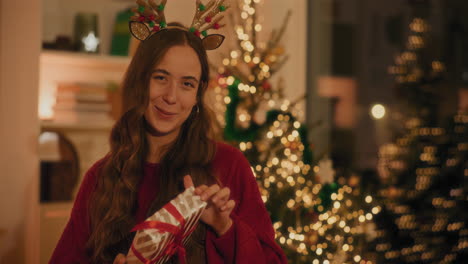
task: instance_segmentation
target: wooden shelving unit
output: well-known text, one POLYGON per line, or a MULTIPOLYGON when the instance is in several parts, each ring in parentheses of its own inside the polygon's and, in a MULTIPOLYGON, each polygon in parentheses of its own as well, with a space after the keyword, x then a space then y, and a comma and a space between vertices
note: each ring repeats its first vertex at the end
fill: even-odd
POLYGON ((52 64, 55 65, 60 65, 66 67, 90 67, 94 69, 100 69, 104 71, 116 70, 124 72, 130 62, 131 58, 122 56, 116 56, 97 54, 84 53, 80 52, 57 51, 49 50, 42 50, 40 57, 41 66, 44 66, 52 64))

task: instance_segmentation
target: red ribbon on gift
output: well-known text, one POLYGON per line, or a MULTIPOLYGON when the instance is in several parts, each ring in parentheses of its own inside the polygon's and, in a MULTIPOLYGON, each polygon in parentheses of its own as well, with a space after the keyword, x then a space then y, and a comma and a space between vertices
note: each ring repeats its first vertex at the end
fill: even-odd
MULTIPOLYGON (((161 232, 168 232, 174 235, 175 237, 174 241, 168 245, 166 249, 162 255, 156 258, 151 260, 147 259, 139 252, 135 248, 132 243, 131 249, 135 256, 142 262, 146 264, 153 264, 163 257, 167 255, 172 255, 177 253, 179 259, 179 263, 183 264, 187 263, 185 261, 186 251, 183 245, 183 240, 185 237, 183 233, 184 229, 185 221, 184 217, 180 214, 176 207, 171 203, 167 203, 163 208, 167 210, 180 224, 180 226, 177 226, 170 224, 158 221, 146 221, 142 223, 137 225, 131 230, 132 232, 145 229, 155 229, 161 232)), ((194 229, 189 231, 191 232, 187 232, 187 235, 191 233, 194 229)))

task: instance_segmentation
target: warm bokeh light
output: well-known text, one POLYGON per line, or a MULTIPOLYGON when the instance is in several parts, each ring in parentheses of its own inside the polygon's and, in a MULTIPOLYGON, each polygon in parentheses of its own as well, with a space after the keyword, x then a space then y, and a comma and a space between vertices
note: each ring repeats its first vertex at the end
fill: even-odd
POLYGON ((386 110, 384 106, 380 104, 376 104, 372 106, 371 111, 371 116, 375 119, 381 119, 385 116, 386 112, 386 110))

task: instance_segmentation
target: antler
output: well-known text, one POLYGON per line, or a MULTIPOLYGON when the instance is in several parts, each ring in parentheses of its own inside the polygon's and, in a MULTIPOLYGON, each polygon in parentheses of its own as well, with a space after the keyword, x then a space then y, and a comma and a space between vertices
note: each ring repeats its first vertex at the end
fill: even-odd
POLYGON ((210 0, 205 6, 200 0, 196 0, 196 13, 192 22, 190 29, 194 31, 203 32, 210 29, 218 29, 225 26, 218 23, 225 17, 219 14, 225 11, 230 7, 228 5, 224 5, 225 0, 210 0))
MULTIPOLYGON (((224 36, 217 34, 208 35, 207 30, 210 29, 218 29, 224 26, 218 23, 224 18, 220 13, 225 11, 230 7, 224 4, 225 0, 210 0, 207 5, 202 4, 201 0, 196 0, 196 13, 189 31, 194 33, 197 37, 205 36, 202 40, 203 45, 206 50, 210 50, 215 49, 221 45, 224 40, 224 36)), ((159 30, 167 27, 164 11, 167 0, 161 0, 158 5, 155 0, 136 0, 138 7, 131 10, 137 14, 129 19, 133 20, 129 24, 130 31, 134 37, 142 41, 143 41, 159 30)))
POLYGON ((139 15, 132 16, 130 20, 142 22, 146 22, 150 24, 150 27, 154 27, 157 23, 161 28, 166 26, 166 22, 164 12, 165 6, 168 0, 162 0, 158 5, 155 0, 137 0, 138 8, 132 8, 133 12, 139 15))

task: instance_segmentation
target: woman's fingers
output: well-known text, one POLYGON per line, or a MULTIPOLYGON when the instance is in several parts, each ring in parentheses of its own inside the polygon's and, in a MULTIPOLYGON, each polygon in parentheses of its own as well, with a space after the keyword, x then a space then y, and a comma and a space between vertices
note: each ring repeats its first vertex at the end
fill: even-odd
POLYGON ((234 209, 236 203, 235 202, 234 200, 230 200, 227 202, 222 206, 221 206, 220 210, 224 212, 225 211, 229 211, 233 210, 233 207, 234 209))
POLYGON ((229 199, 230 191, 230 189, 226 187, 224 188, 223 188, 215 194, 213 196, 211 200, 218 208, 219 208, 226 203, 225 202, 229 199))
POLYGON ((124 255, 120 253, 119 253, 114 260, 113 264, 124 264, 126 263, 126 259, 125 255, 124 255))
POLYGON ((195 192, 196 195, 201 195, 203 192, 204 191, 209 187, 205 185, 201 185, 197 187, 194 192, 195 192))
POLYGON ((200 195, 200 196, 203 201, 207 201, 208 200, 215 194, 220 190, 220 188, 218 184, 215 184, 205 189, 200 195))
POLYGON ((193 181, 190 175, 186 175, 185 177, 184 175, 183 182, 184 180, 184 185, 185 189, 187 189, 193 186, 194 186, 194 185, 193 181))
POLYGON ((235 206, 235 200, 229 200, 230 194, 230 189, 226 187, 222 188, 222 190, 218 184, 213 184, 215 185, 209 186, 203 185, 199 186, 195 189, 195 193, 200 196, 203 201, 210 201, 212 205, 216 208, 221 211, 228 211, 232 210, 235 206))

